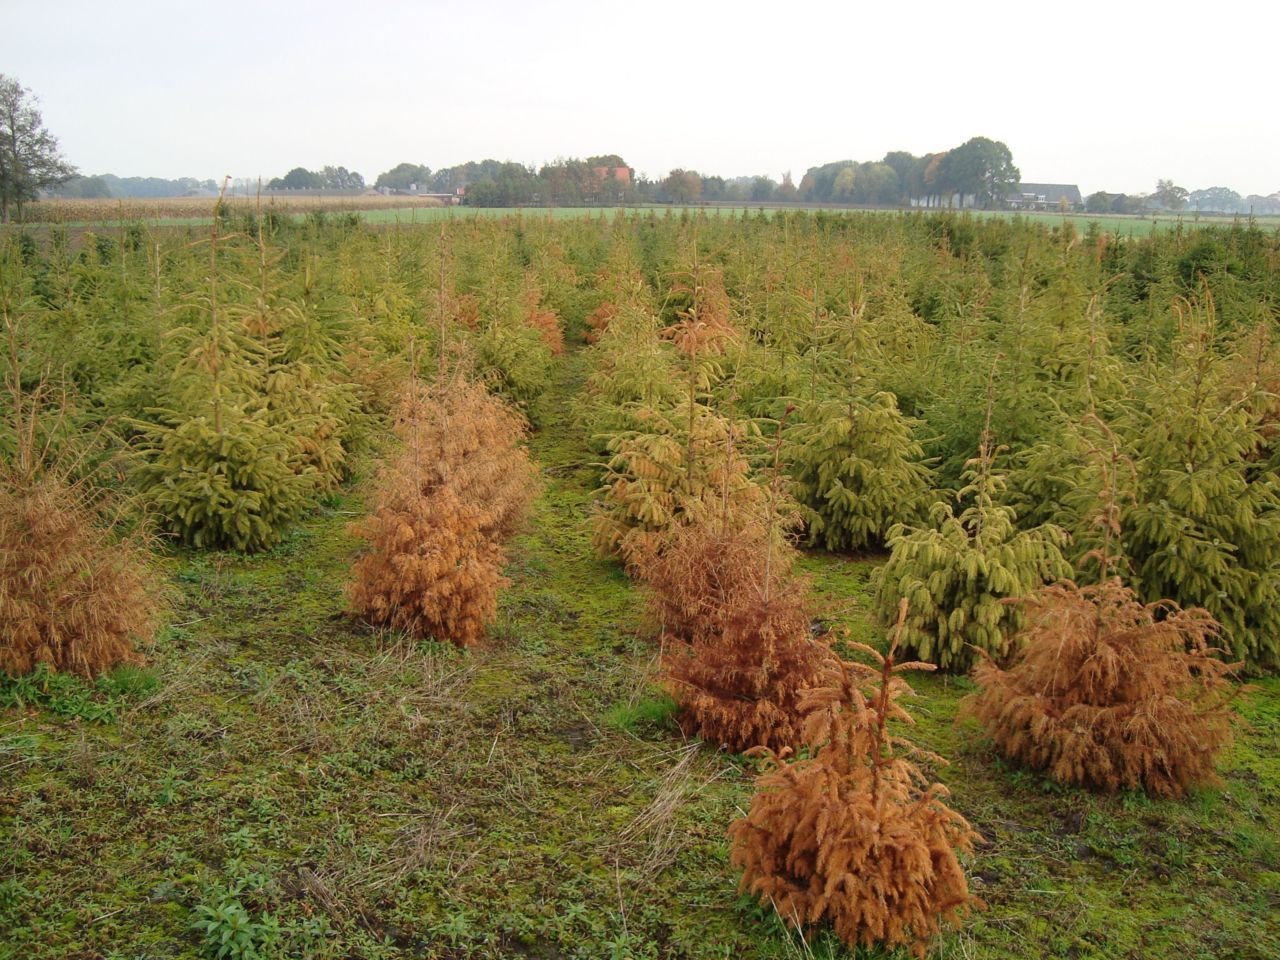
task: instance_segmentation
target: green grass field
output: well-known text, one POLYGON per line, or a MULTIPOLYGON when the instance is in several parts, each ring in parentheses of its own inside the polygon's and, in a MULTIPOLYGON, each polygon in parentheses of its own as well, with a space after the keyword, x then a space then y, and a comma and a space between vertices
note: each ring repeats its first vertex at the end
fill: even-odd
MULTIPOLYGON (((1015 218, 1056 227, 1069 222, 1079 231, 1087 229, 1089 224, 1096 222, 1103 231, 1123 235, 1145 236, 1155 230, 1196 229, 1201 227, 1230 225, 1236 222, 1246 222, 1248 218, 1177 216, 1142 217, 1126 216, 1099 216, 1082 214, 1016 213, 997 211, 966 211, 970 216, 1015 218)), ((511 216, 569 218, 588 216, 612 215, 613 209, 591 208, 524 208, 517 210, 506 208, 450 207, 434 209, 426 208, 366 211, 360 215, 367 223, 414 223, 433 222, 443 218, 474 216, 511 216)), ((667 210, 673 214, 704 212, 711 216, 741 215, 744 210, 754 214, 762 209, 767 215, 796 210, 811 212, 819 210, 856 216, 869 212, 901 212, 897 211, 866 211, 816 207, 676 207, 660 205, 648 207, 634 207, 627 210, 653 211, 662 216, 667 210)), ((1262 217, 1254 220, 1262 229, 1280 229, 1280 217, 1262 217)))
MULTIPOLYGON (((588 217, 612 217, 620 208, 630 212, 653 212, 659 216, 701 213, 711 216, 740 216, 745 211, 754 215, 761 211, 770 216, 782 211, 823 211, 851 216, 873 213, 907 213, 899 210, 867 211, 842 208, 797 206, 790 207, 726 206, 688 207, 653 205, 621 208, 584 207, 546 208, 542 207, 510 208, 454 206, 433 208, 427 207, 383 208, 358 211, 362 221, 371 224, 420 224, 472 217, 514 217, 569 219, 588 217)), ((1082 232, 1095 222, 1104 231, 1123 236, 1146 236, 1153 232, 1179 229, 1188 230, 1250 222, 1248 217, 1199 216, 1190 214, 1142 217, 1138 216, 970 211, 964 211, 970 216, 1015 218, 1056 227, 1068 222, 1082 232)), ((151 226, 172 227, 208 226, 212 217, 163 217, 147 221, 151 226)), ((1252 221, 1265 230, 1280 230, 1280 217, 1257 217, 1252 221)), ((115 220, 67 222, 65 226, 76 229, 99 227, 115 220)), ((337 211, 327 214, 331 218, 340 215, 337 211)))
MULTIPOLYGON (((358 494, 342 494, 271 553, 256 557, 175 551, 165 561, 178 590, 171 624, 143 667, 89 687, 76 680, 5 681, 0 718, 0 957, 11 960, 200 957, 198 919, 220 917, 277 944, 275 957, 795 958, 848 956, 823 935, 806 945, 769 913, 739 896, 724 831, 750 796, 750 763, 682 738, 650 676, 656 652, 643 621, 641 592, 615 566, 591 555, 587 525, 596 474, 590 452, 565 412, 583 374, 580 353, 560 360, 532 445, 545 481, 529 528, 517 541, 490 643, 469 653, 371 631, 345 617, 342 583, 356 545, 345 526, 362 511, 358 494)), ((1222 765, 1223 784, 1177 803, 1134 794, 1099 798, 1004 765, 956 713, 969 681, 933 675, 917 682, 915 738, 952 761, 933 770, 984 838, 969 867, 973 890, 989 904, 930 954, 948 958, 1180 958, 1258 960, 1280 956, 1280 680, 1266 679, 1242 707, 1248 723, 1222 765)), ((865 614, 872 559, 812 553, 803 560, 828 611, 861 639, 880 636, 865 614)))

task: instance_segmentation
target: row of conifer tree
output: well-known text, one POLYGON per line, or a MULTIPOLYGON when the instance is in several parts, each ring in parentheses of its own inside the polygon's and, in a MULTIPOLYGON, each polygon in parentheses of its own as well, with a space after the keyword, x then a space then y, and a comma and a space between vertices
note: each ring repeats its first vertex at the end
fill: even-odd
MULTIPOLYGON (((581 413, 604 458, 594 543, 645 583, 663 646, 661 680, 677 702, 684 730, 730 750, 759 753, 766 763, 747 814, 729 827, 743 886, 799 930, 824 920, 849 944, 905 946, 922 957, 932 935, 976 906, 958 859, 979 837, 913 760, 919 751, 888 724, 911 719, 897 701, 908 688, 899 673, 914 669, 972 670, 979 690, 964 704, 1003 754, 1065 783, 1104 790, 1139 789, 1174 798, 1214 779, 1214 759, 1230 740, 1239 656, 1258 668, 1274 665, 1274 635, 1250 627, 1269 614, 1276 567, 1252 551, 1276 534, 1274 451, 1267 446, 1275 396, 1260 374, 1270 362, 1270 316, 1223 339, 1209 282, 1171 304, 1179 323, 1162 358, 1155 347, 1137 363, 1108 352, 1101 295, 1081 301, 1073 345, 1059 307, 1053 357, 1040 385, 1059 412, 1060 434, 1010 448, 1000 444, 1002 377, 1026 374, 1002 351, 985 350, 965 317, 958 325, 968 343, 935 345, 947 333, 874 308, 860 276, 834 304, 800 287, 792 332, 775 320, 759 325, 749 295, 727 293, 728 266, 704 259, 724 235, 707 244, 691 226, 681 260, 657 290, 632 279, 590 316, 593 368, 581 413), (886 380, 946 363, 952 349, 970 365, 988 360, 975 448, 947 488, 947 464, 926 459, 927 423, 911 422, 886 380), (830 634, 804 578, 794 575, 794 532, 829 550, 889 549, 874 581, 876 613, 892 633, 888 653, 830 634), (1215 545, 1242 569, 1231 571, 1256 590, 1222 595, 1223 567, 1188 568, 1204 556, 1177 557, 1189 520, 1181 509, 1235 538, 1215 545), (1211 506, 1204 485, 1234 483, 1232 501, 1211 506), (1185 474, 1153 458, 1151 451, 1182 457, 1185 474), (1217 603, 1215 611, 1176 602, 1186 596, 1217 603), (1085 358, 1077 367, 1059 366, 1073 350, 1085 358), (1161 419, 1138 403, 1166 403, 1161 419)), ((1030 277, 1022 276, 1015 310, 1020 324, 1036 313, 1030 277)), ((1040 237, 1069 251, 1073 237, 1040 237)))
POLYGON ((604 217, 572 221, 518 217, 389 230, 283 220, 268 210, 247 218, 216 217, 211 230, 7 237, 0 262, 10 420, 1 437, 2 669, 20 673, 41 664, 90 674, 137 655, 165 602, 148 556, 153 531, 196 549, 270 550, 311 510, 358 474, 370 478, 348 595, 352 611, 374 623, 471 646, 493 618, 507 550, 537 484, 522 443, 567 332, 591 343, 577 420, 602 461, 593 543, 645 584, 663 647, 661 670, 688 731, 733 750, 764 750, 767 764, 748 815, 730 828, 745 886, 803 926, 827 918, 847 941, 922 945, 974 905, 957 858, 976 837, 887 724, 902 719, 903 669, 973 670, 980 689, 968 706, 1003 753, 1068 783, 1176 796, 1213 776, 1213 758, 1229 738, 1232 665, 1267 671, 1280 663, 1280 356, 1274 343, 1280 245, 1250 227, 1130 239, 951 216, 604 217), (832 637, 808 582, 796 573, 796 540, 833 551, 887 550, 873 583, 875 614, 892 635, 888 654, 832 637))

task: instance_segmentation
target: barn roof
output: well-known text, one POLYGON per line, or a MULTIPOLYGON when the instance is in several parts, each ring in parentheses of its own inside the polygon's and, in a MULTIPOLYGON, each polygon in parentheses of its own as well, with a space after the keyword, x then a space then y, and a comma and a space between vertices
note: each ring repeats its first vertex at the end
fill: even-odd
POLYGON ((1060 184, 1021 182, 1013 187, 1010 192, 1012 196, 1017 197, 1028 195, 1039 197, 1044 197, 1047 202, 1056 202, 1064 197, 1069 203, 1076 204, 1084 202, 1077 184, 1060 184))

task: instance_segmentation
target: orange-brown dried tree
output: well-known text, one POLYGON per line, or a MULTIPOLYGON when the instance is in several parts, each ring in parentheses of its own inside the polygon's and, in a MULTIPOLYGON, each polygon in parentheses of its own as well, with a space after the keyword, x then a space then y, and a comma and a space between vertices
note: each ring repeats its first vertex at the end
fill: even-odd
POLYGON ((767 530, 740 512, 723 513, 739 509, 732 503, 725 505, 716 504, 714 514, 668 532, 661 540, 661 548, 643 553, 635 571, 649 588, 648 601, 650 616, 664 636, 688 643, 696 637, 717 636, 722 633, 733 611, 749 593, 776 593, 788 579, 794 560, 794 550, 775 549, 771 559, 768 555, 767 530))
POLYGON ((424 486, 449 485, 461 502, 481 511, 480 530, 493 541, 505 544, 520 528, 534 491, 536 468, 520 444, 527 432, 525 420, 501 399, 490 393, 484 386, 455 373, 433 384, 411 382, 398 410, 395 428, 421 473, 424 486))
POLYGON ((738 752, 761 744, 777 749, 800 744, 797 704, 800 691, 816 683, 821 664, 830 652, 824 637, 813 636, 813 606, 807 581, 791 576, 794 551, 779 533, 789 522, 777 459, 777 441, 773 477, 759 516, 747 505, 730 497, 727 484, 709 516, 670 530, 658 549, 643 553, 636 570, 650 588, 650 611, 662 628, 665 652, 662 661, 663 679, 680 706, 681 724, 688 732, 738 752))
POLYGON ((352 529, 368 543, 367 551, 356 561, 348 593, 353 611, 374 623, 468 646, 478 643, 495 614, 505 542, 518 530, 534 490, 535 469, 519 442, 524 434, 524 421, 482 386, 455 375, 428 387, 411 379, 397 415, 396 430, 406 446, 381 472, 374 493, 372 514, 352 529))
POLYGON ((31 393, 22 386, 17 314, 20 309, 10 288, 0 288, 0 299, 7 341, 5 383, 10 401, 11 456, 0 456, 0 673, 25 674, 42 665, 91 677, 122 663, 142 662, 134 641, 152 639, 163 600, 141 534, 123 534, 124 526, 104 509, 104 503, 83 479, 75 479, 76 458, 61 459, 52 453, 47 437, 56 431, 42 418, 42 387, 31 393))
POLYGON ((588 316, 586 320, 587 329, 584 335, 585 343, 594 344, 598 342, 600 337, 608 328, 609 324, 618 313, 619 309, 617 305, 610 301, 606 300, 597 305, 588 316))
POLYGON ((480 531, 481 509, 462 502, 448 486, 424 486, 410 455, 404 455, 382 473, 376 495, 376 505, 371 515, 352 527, 369 544, 365 553, 356 561, 349 593, 352 608, 372 623, 469 646, 479 642, 496 612, 496 597, 501 581, 502 549, 480 531))
POLYGON ((681 725, 688 732, 736 752, 763 744, 778 749, 800 743, 797 701, 801 690, 816 683, 820 664, 829 647, 812 633, 812 604, 807 583, 769 565, 769 532, 760 526, 724 524, 711 520, 675 529, 661 552, 651 555, 639 571, 651 588, 650 610, 662 627, 664 639, 663 680, 680 706, 681 725))
POLYGON ((119 664, 143 661, 134 644, 152 638, 160 602, 147 555, 141 545, 114 537, 82 485, 50 472, 31 479, 6 468, 0 480, 0 671, 22 675, 45 663, 52 669, 92 676, 119 664))
POLYGON ((479 301, 474 294, 468 293, 457 297, 453 303, 457 321, 469 329, 474 330, 478 327, 481 319, 479 301))
POLYGON ((1087 587, 1065 580, 1042 588, 1024 603, 1027 609, 1027 626, 1019 636, 1020 650, 1006 670, 987 659, 973 669, 980 690, 965 702, 965 711, 978 719, 1003 755, 1064 783, 1102 790, 1143 789, 1158 796, 1181 797, 1189 787, 1215 782, 1215 757, 1231 740, 1234 713, 1230 705, 1235 689, 1230 677, 1240 665, 1224 663, 1213 644, 1222 629, 1207 610, 1199 608, 1182 609, 1170 599, 1145 604, 1111 569, 1117 563, 1110 546, 1121 530, 1117 472, 1126 464, 1113 444, 1112 456, 1094 459, 1103 480, 1094 524, 1102 530, 1101 545, 1085 557, 1100 563, 1100 581, 1087 587))
POLYGON ((539 331, 553 356, 560 356, 564 350, 564 333, 558 314, 553 310, 545 309, 542 304, 542 292, 534 282, 527 280, 524 295, 525 323, 539 331))
POLYGON ((1231 740, 1231 666, 1216 658, 1212 644, 1220 627, 1203 608, 1181 609, 1170 600, 1145 605, 1115 576, 1084 588, 1066 580, 1044 588, 1026 603, 1029 624, 1022 635, 1023 648, 1007 671, 986 660, 975 667, 974 676, 980 688, 966 709, 981 722, 1003 755, 1064 783, 1108 791, 1140 788, 1158 796, 1181 797, 1189 787, 1215 782, 1215 757, 1231 740))
POLYGON ((920 754, 906 739, 889 734, 888 721, 912 722, 897 700, 911 690, 898 674, 909 669, 933 669, 932 665, 893 661, 903 619, 902 614, 887 657, 862 644, 853 645, 875 660, 878 668, 829 658, 822 682, 802 695, 806 740, 817 750, 811 757, 789 762, 767 749, 760 750, 769 767, 758 779, 748 814, 731 825, 732 862, 743 869, 741 888, 777 910, 783 921, 805 932, 825 920, 848 945, 905 947, 923 959, 927 945, 945 923, 958 924, 970 909, 983 904, 971 894, 957 853, 969 852, 978 836, 965 819, 945 804, 946 788, 930 783, 908 756, 920 754))

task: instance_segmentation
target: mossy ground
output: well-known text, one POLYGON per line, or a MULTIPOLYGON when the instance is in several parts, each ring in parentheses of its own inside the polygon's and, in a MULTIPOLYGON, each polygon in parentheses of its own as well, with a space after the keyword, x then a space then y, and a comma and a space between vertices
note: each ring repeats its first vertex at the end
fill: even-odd
MULTIPOLYGON (((649 676, 655 653, 643 627, 640 592, 613 565, 592 557, 587 524, 596 472, 566 410, 582 361, 567 356, 532 443, 546 482, 528 530, 516 543, 491 642, 468 654, 369 630, 345 617, 342 583, 356 544, 345 528, 362 506, 355 492, 339 497, 266 556, 176 553, 167 561, 181 597, 145 671, 93 686, 48 677, 2 689, 10 705, 0 713, 0 958, 143 958, 211 956, 192 923, 220 909, 224 929, 241 907, 248 937, 268 945, 265 955, 312 957, 842 957, 828 937, 803 944, 769 913, 739 896, 724 829, 750 799, 750 764, 681 738, 649 676)), ((916 679, 917 741, 953 761, 935 772, 985 839, 969 866, 974 889, 990 906, 934 946, 935 955, 958 958, 1268 958, 1280 956, 1280 681, 1264 680, 1242 709, 1250 723, 1222 765, 1223 785, 1178 802, 1087 795, 1005 765, 956 714, 967 680, 927 675, 916 679)), ((866 614, 872 560, 813 554, 804 558, 829 615, 861 640, 879 637, 866 614)))

